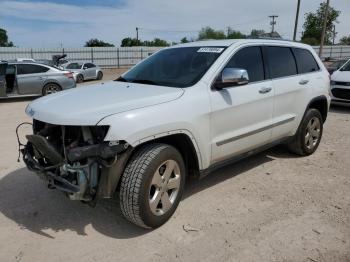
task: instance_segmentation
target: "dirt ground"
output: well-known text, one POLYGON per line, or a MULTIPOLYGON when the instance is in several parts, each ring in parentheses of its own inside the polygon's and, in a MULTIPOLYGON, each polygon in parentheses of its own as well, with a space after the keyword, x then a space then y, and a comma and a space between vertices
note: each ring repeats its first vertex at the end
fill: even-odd
MULTIPOLYGON (((95 209, 78 202, 72 202, 59 192, 47 189, 40 179, 25 168, 23 162, 17 163, 17 145, 14 128, 21 122, 29 120, 23 112, 30 100, 0 101, 0 261, 85 261, 280 261, 299 261, 316 262, 350 261, 350 108, 332 107, 325 127, 323 139, 317 152, 310 157, 300 158, 288 153, 280 146, 222 169, 201 180, 192 180, 187 183, 185 195, 174 216, 161 228, 151 231, 139 229, 122 218, 117 200, 102 200, 95 209)), ((119 72, 113 75, 109 72, 105 74, 105 78, 114 79, 119 72)), ((21 136, 30 129, 26 128, 22 131, 21 136)))

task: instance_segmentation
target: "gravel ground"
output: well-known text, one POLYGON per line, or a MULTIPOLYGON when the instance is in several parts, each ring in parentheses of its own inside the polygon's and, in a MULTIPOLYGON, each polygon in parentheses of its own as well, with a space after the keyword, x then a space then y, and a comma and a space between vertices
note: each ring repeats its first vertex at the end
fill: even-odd
MULTIPOLYGON (((310 157, 300 158, 288 153, 280 146, 222 169, 201 180, 190 180, 187 184, 184 198, 174 216, 161 228, 151 231, 140 229, 130 224, 122 218, 117 200, 101 201, 96 208, 91 208, 78 202, 72 202, 58 191, 50 190, 34 175, 27 170, 22 162, 17 162, 17 144, 14 130, 18 123, 28 120, 23 111, 30 100, 0 101, 0 261, 85 261, 242 261, 350 261, 350 108, 332 107, 330 114, 325 126, 324 136, 318 151, 310 157)), ((114 79, 117 74, 110 72, 105 73, 105 78, 114 79)), ((25 128, 22 133, 28 132, 25 128)))

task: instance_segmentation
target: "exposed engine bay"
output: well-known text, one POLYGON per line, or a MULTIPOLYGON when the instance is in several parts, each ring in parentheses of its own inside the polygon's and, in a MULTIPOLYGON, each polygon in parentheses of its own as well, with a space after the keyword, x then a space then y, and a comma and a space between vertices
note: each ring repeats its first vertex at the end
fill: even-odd
POLYGON ((21 152, 25 163, 30 170, 35 172, 43 179, 47 181, 49 188, 61 190, 72 200, 79 200, 88 202, 96 199, 102 179, 102 184, 110 186, 101 190, 108 191, 107 196, 110 196, 111 191, 119 177, 112 179, 107 177, 112 169, 119 166, 117 164, 119 156, 128 150, 129 145, 123 141, 112 141, 106 142, 104 139, 108 131, 109 126, 66 126, 54 125, 35 120, 33 121, 33 135, 26 135, 27 141, 27 145, 22 145, 21 152))

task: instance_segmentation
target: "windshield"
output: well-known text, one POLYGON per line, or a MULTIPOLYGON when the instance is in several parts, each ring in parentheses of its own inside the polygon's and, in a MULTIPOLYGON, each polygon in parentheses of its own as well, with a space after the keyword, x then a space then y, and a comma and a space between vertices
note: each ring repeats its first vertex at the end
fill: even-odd
POLYGON ((179 48, 171 48, 162 50, 137 65, 115 81, 122 81, 147 84, 168 86, 173 87, 188 87, 197 83, 225 49, 224 47, 183 47, 179 48))
POLYGON ((339 70, 344 71, 350 71, 350 60, 339 70))
POLYGON ((71 63, 67 65, 66 68, 67 69, 81 69, 82 65, 78 63, 71 63))

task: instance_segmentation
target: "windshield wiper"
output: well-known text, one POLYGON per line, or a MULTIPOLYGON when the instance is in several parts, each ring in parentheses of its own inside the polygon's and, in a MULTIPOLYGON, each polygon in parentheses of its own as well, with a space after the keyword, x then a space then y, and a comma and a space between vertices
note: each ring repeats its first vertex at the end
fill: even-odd
POLYGON ((157 83, 151 80, 143 79, 137 79, 130 81, 133 83, 147 84, 154 85, 158 85, 157 83))

